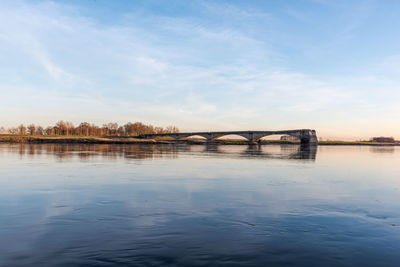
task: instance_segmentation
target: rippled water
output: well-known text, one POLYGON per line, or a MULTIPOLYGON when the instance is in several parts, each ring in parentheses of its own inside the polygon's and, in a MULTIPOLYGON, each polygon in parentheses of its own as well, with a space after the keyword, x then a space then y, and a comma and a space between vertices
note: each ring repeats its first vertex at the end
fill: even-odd
POLYGON ((0 144, 0 266, 138 266, 213 265, 236 266, 240 265, 277 266, 400 266, 400 149, 396 147, 365 147, 337 146, 309 149, 296 146, 260 146, 86 145, 18 145, 0 144))

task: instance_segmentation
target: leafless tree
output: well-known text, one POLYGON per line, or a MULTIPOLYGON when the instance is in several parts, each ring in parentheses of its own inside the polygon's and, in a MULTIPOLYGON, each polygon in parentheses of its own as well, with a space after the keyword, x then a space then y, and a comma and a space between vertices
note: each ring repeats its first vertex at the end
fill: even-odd
POLYGON ((43 127, 41 126, 37 126, 36 129, 36 133, 37 135, 41 135, 45 134, 45 131, 43 127))
POLYGON ((36 130, 36 128, 34 124, 30 124, 27 128, 28 130, 28 134, 33 135, 35 134, 36 130))
POLYGON ((18 128, 18 134, 23 135, 27 134, 26 133, 26 128, 22 123, 18 128))
POLYGON ((19 133, 19 132, 18 128, 12 127, 13 128, 9 128, 8 131, 9 134, 14 134, 14 135, 19 133))
POLYGON ((175 126, 167 126, 166 129, 166 133, 179 133, 179 129, 175 126))
POLYGON ((59 121, 53 126, 45 128, 31 124, 27 128, 22 124, 16 128, 9 128, 7 131, 3 126, 0 130, 0 133, 19 134, 23 135, 27 133, 31 135, 35 134, 42 135, 69 135, 92 136, 137 136, 143 134, 150 134, 155 133, 159 134, 164 133, 176 133, 180 130, 175 126, 168 126, 165 128, 158 126, 154 126, 149 124, 145 124, 141 122, 135 122, 133 123, 129 122, 122 126, 118 126, 118 124, 112 122, 105 124, 101 127, 85 122, 80 123, 76 128, 71 122, 59 121))

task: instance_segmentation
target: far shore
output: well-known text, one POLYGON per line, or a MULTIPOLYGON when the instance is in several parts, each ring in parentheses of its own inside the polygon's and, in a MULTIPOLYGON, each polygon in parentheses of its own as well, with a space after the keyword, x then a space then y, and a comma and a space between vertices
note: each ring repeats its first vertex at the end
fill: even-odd
MULTIPOLYGON (((20 135, 0 135, 0 143, 19 143, 42 144, 50 143, 71 144, 204 144, 207 142, 203 139, 193 139, 175 140, 170 138, 154 139, 143 139, 126 136, 106 136, 102 137, 84 136, 52 136, 20 135)), ((283 144, 299 145, 300 143, 297 141, 269 140, 261 140, 261 142, 253 143, 246 140, 236 139, 219 139, 207 143, 227 145, 239 145, 258 144, 262 145, 283 144)), ((364 141, 319 141, 318 145, 328 146, 329 145, 342 145, 365 146, 400 146, 400 143, 387 143, 364 141)))

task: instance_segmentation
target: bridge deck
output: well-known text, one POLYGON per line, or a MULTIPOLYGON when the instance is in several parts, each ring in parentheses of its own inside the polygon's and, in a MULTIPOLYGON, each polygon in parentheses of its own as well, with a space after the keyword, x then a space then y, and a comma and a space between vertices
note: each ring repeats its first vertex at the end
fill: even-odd
POLYGON ((307 129, 298 129, 294 130, 288 130, 268 131, 258 131, 260 130, 253 131, 249 130, 245 131, 216 131, 196 132, 188 132, 170 133, 150 134, 142 134, 138 136, 160 136, 179 135, 195 135, 212 134, 216 134, 235 135, 246 134, 250 133, 261 134, 267 133, 265 134, 282 134, 293 133, 303 131, 313 131, 315 130, 307 129))

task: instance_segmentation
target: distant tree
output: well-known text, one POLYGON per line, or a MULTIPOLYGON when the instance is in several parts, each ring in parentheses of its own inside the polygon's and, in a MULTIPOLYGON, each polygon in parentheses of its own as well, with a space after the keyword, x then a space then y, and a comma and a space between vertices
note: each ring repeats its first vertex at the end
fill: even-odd
POLYGON ((163 127, 154 127, 154 133, 159 134, 165 133, 163 132, 165 131, 163 127))
POLYGON ((100 135, 99 126, 98 128, 95 124, 91 124, 91 125, 89 129, 89 135, 92 136, 98 136, 100 135))
POLYGON ((58 121, 60 122, 57 122, 55 127, 57 128, 56 134, 61 135, 69 135, 74 128, 73 124, 70 122, 58 121))
POLYGON ((118 136, 122 136, 125 135, 125 131, 123 126, 119 126, 117 130, 117 134, 118 136))
POLYGON ((112 135, 117 135, 118 128, 118 124, 116 123, 108 123, 107 126, 108 131, 109 129, 109 134, 112 135))
POLYGON ((46 128, 45 131, 46 135, 55 135, 56 134, 55 131, 56 130, 55 127, 50 127, 50 126, 46 128))
POLYGON ((27 128, 28 130, 28 134, 33 135, 35 134, 36 130, 36 128, 34 124, 30 124, 27 128))
POLYGON ((65 125, 64 121, 58 121, 54 127, 53 126, 55 134, 58 135, 63 135, 65 131, 65 125))
POLYGON ((19 127, 6 129, 4 127, 0 128, 0 133, 20 134, 23 135, 27 133, 31 135, 35 134, 42 135, 73 135, 96 136, 136 136, 143 134, 149 134, 176 133, 180 130, 175 126, 168 126, 165 128, 142 123, 143 122, 137 122, 133 123, 129 122, 122 126, 120 126, 116 123, 109 123, 105 124, 101 127, 87 122, 83 122, 76 127, 71 122, 67 122, 60 120, 53 126, 49 126, 45 128, 31 124, 27 127, 21 124, 19 127))
POLYGON ((169 133, 179 133, 179 129, 175 126, 167 126, 166 128, 166 132, 169 133))
POLYGON ((9 128, 8 131, 9 134, 18 134, 19 132, 18 128, 12 127, 13 128, 9 128))
POLYGON ((22 123, 18 128, 18 133, 21 135, 25 135, 26 133, 26 128, 22 123))
POLYGON ((73 134, 74 128, 74 126, 72 122, 65 122, 65 135, 69 135, 73 134))
POLYGON ((89 136, 90 128, 90 124, 86 122, 82 122, 78 127, 78 131, 79 135, 82 135, 89 136))
POLYGON ((43 127, 41 126, 37 126, 36 129, 36 133, 37 135, 41 135, 45 134, 45 131, 43 127))
POLYGON ((4 127, 0 127, 0 134, 6 134, 7 131, 6 130, 4 127))
POLYGON ((134 133, 134 125, 130 122, 128 122, 128 123, 124 125, 124 131, 125 135, 133 135, 134 133))

